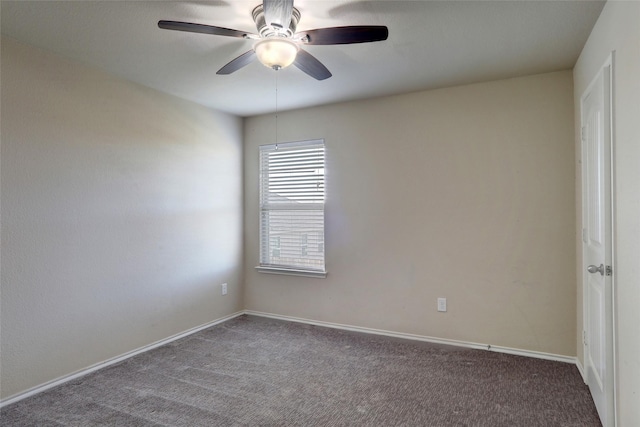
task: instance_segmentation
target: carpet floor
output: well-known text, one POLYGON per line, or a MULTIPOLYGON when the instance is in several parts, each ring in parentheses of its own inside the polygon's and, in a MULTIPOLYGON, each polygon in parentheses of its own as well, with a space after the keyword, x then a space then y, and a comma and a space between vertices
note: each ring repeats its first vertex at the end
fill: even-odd
POLYGON ((570 364, 352 332, 244 315, 215 326, 8 406, 0 411, 0 424, 6 426, 385 426, 601 426, 594 405, 576 367, 570 364))

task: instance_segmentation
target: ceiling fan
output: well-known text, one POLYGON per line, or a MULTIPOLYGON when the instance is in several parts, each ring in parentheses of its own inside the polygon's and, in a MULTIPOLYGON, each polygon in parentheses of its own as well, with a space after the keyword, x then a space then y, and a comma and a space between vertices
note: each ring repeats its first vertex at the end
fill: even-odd
POLYGON ((258 34, 220 27, 193 23, 163 20, 158 22, 159 28, 164 29, 241 38, 256 41, 252 49, 229 62, 216 72, 220 75, 230 74, 253 62, 256 58, 267 67, 278 70, 292 64, 315 79, 323 80, 332 76, 331 72, 318 60, 301 47, 305 45, 329 45, 363 43, 387 40, 389 29, 385 26, 348 26, 324 28, 295 32, 301 16, 299 10, 293 6, 293 0, 263 0, 263 4, 257 6, 253 9, 252 16, 258 30, 258 34))

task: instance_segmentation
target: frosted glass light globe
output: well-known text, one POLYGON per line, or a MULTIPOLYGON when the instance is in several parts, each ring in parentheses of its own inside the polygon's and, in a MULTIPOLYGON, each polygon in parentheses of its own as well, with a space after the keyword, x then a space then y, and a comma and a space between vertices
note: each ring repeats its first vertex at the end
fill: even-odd
POLYGON ((284 38, 269 38, 259 41, 254 47, 254 49, 258 58, 261 63, 270 68, 277 70, 284 68, 292 64, 295 60, 298 50, 298 46, 293 42, 284 38))

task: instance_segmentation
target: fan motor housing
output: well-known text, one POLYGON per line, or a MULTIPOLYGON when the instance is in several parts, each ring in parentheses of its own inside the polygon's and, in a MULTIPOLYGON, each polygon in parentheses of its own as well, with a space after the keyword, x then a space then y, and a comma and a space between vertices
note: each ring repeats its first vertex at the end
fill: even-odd
POLYGON ((259 33, 262 38, 273 37, 284 37, 291 38, 295 33, 301 15, 298 9, 294 7, 292 9, 291 21, 288 28, 277 28, 267 24, 265 18, 263 6, 262 3, 253 9, 252 16, 259 33))

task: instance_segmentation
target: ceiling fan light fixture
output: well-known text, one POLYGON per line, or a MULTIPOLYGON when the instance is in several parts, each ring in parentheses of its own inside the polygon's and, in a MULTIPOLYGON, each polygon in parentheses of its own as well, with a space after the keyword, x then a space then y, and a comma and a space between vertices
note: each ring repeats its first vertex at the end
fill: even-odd
POLYGON ((260 62, 267 67, 276 70, 288 67, 290 65, 295 61, 299 48, 295 43, 287 39, 274 37, 261 40, 254 47, 255 52, 260 62))

